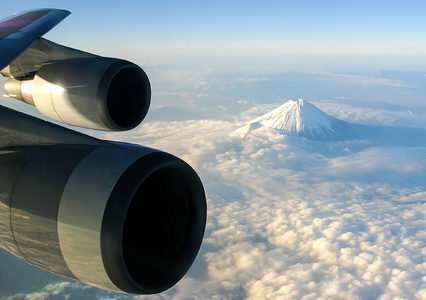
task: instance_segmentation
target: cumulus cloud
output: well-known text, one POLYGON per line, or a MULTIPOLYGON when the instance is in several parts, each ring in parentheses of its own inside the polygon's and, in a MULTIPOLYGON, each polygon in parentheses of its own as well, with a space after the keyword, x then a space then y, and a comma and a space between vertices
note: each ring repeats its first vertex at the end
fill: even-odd
POLYGON ((24 294, 25 293, 20 293, 6 298, 4 299, 11 300, 25 299, 28 300, 38 300, 59 297, 57 298, 69 299, 72 293, 83 292, 92 288, 83 284, 71 282, 66 282, 62 282, 49 284, 44 287, 41 291, 24 294))
MULTIPOLYGON (((209 199, 209 218, 202 256, 206 265, 207 280, 201 285, 215 288, 216 294, 228 298, 257 298, 346 299, 386 299, 394 297, 419 298, 425 297, 425 270, 424 258, 426 254, 424 220, 426 212, 426 192, 423 186, 425 178, 425 148, 380 147, 365 141, 353 142, 362 144, 360 150, 351 143, 320 144, 279 134, 275 131, 267 128, 256 129, 243 139, 226 136, 233 124, 224 122, 205 121, 201 122, 188 122, 179 130, 189 135, 180 142, 186 146, 181 154, 194 164, 204 179, 209 199), (206 134, 193 136, 195 128, 206 134), (328 147, 327 156, 320 151, 328 147)), ((162 124, 161 129, 169 136, 151 140, 151 146, 161 146, 163 150, 176 151, 173 140, 173 124, 162 124)), ((160 136, 154 124, 141 129, 148 140, 151 131, 160 136)), ((188 287, 187 295, 193 295, 188 287)), ((179 284, 176 289, 183 289, 179 284)))
MULTIPOLYGON (((196 169, 205 185, 208 201, 208 219, 204 242, 197 260, 186 277, 170 290, 156 296, 128 296, 100 291, 91 287, 84 292, 100 299, 192 299, 196 298, 227 299, 357 299, 426 298, 426 234, 424 221, 426 213, 426 190, 424 186, 426 162, 426 148, 387 147, 364 141, 329 143, 314 142, 280 134, 272 129, 262 127, 252 131, 244 139, 228 136, 238 126, 232 122, 213 120, 194 120, 179 122, 155 122, 145 124, 129 135, 120 135, 121 139, 164 150, 183 158, 196 169), (362 147, 355 147, 358 142, 362 147)), ((74 286, 74 295, 64 286, 61 293, 73 299, 81 285, 74 286)), ((53 290, 45 288, 39 292, 53 295, 53 290)), ((107 138, 117 138, 116 134, 107 134, 107 138)))

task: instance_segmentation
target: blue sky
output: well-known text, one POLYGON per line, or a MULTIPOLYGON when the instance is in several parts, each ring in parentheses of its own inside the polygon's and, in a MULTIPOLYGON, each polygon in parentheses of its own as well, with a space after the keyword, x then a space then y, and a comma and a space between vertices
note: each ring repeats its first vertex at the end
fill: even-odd
POLYGON ((223 67, 237 57, 242 65, 254 59, 257 65, 265 65, 273 67, 276 61, 292 60, 292 63, 282 64, 282 68, 290 65, 293 69, 310 67, 315 70, 341 66, 349 68, 385 68, 413 70, 425 66, 426 56, 426 43, 424 37, 426 29, 423 13, 426 7, 426 3, 419 1, 200 1, 73 1, 28 1, 10 2, 2 5, 4 15, 30 8, 43 7, 56 7, 70 10, 72 15, 46 36, 55 41, 107 55, 126 55, 135 60, 147 63, 159 63, 188 58, 194 59, 221 58, 223 67))

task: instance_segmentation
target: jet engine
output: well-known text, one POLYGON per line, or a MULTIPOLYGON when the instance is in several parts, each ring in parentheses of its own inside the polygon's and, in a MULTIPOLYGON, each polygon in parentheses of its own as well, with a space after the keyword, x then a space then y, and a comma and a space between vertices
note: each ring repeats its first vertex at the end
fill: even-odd
MULTIPOLYGON (((104 141, 4 107, 0 105, 0 247, 32 265, 70 279, 113 291, 140 294, 158 293, 171 287, 181 279, 193 263, 202 242, 206 221, 206 199, 202 183, 194 170, 185 162, 170 154, 142 146, 104 141)), ((147 75, 139 66, 124 60, 102 57, 53 43, 40 37, 68 15, 68 11, 53 9, 44 9, 23 12, 0 21, 0 57, 1 75, 9 77, 4 87, 8 95, 35 106, 45 116, 66 124, 94 129, 119 131, 132 129, 140 124, 147 113, 150 104, 151 90, 147 75)))
POLYGON ((110 58, 96 57, 89 58, 77 58, 43 63, 31 79, 17 77, 8 79, 5 84, 5 91, 9 96, 35 106, 43 115, 62 123, 91 129, 121 131, 132 129, 140 124, 148 111, 151 93, 149 80, 144 71, 136 65, 128 61, 110 58))
POLYGON ((186 273, 196 256, 202 240, 206 218, 206 205, 203 187, 195 171, 186 163, 172 155, 149 148, 123 144, 104 142, 101 146, 87 145, 58 145, 27 147, 12 147, 0 153, 0 246, 32 265, 59 275, 101 288, 122 292, 144 294, 158 293, 172 286, 186 273))

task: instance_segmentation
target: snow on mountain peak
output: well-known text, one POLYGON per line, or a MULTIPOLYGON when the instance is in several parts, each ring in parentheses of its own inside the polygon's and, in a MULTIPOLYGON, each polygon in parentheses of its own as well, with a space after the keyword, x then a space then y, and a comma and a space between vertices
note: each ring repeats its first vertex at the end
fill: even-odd
POLYGON ((301 99, 297 100, 290 100, 274 110, 248 122, 247 124, 236 131, 237 134, 244 135, 251 130, 263 126, 272 128, 290 133, 295 133, 298 135, 308 137, 322 137, 336 134, 339 129, 345 126, 345 122, 337 119, 325 113, 315 106, 307 101, 301 99))

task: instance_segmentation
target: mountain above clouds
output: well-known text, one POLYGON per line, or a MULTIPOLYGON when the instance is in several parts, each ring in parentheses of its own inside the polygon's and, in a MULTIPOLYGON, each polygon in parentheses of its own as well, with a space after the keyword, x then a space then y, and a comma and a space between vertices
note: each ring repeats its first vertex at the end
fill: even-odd
POLYGON ((250 121, 244 126, 236 130, 234 134, 244 136, 250 131, 263 126, 275 129, 286 134, 293 134, 311 139, 324 138, 341 137, 349 132, 350 124, 344 121, 335 118, 327 114, 312 104, 304 100, 301 99, 297 100, 290 100, 279 107, 261 116, 250 121))

